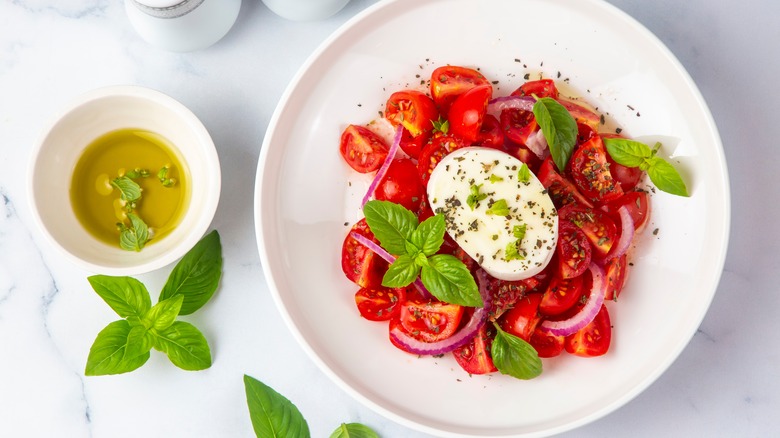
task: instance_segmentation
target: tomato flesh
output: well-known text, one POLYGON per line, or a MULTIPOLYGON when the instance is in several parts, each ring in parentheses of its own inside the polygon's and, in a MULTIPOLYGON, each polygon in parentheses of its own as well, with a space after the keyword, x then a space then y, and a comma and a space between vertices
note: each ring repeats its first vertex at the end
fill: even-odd
POLYGON ((623 191, 610 174, 608 162, 606 157, 607 153, 599 136, 594 135, 574 151, 569 162, 571 177, 576 187, 585 197, 594 202, 599 203, 611 201, 623 195, 623 191))
POLYGON ((555 99, 557 99, 559 95, 557 88, 553 80, 549 79, 541 79, 539 80, 527 81, 516 90, 511 93, 512 96, 534 96, 538 98, 549 97, 555 99))
POLYGON ((532 293, 526 295, 517 301, 514 307, 505 312, 499 323, 503 330, 528 342, 541 319, 541 317, 538 312, 539 305, 542 299, 542 295, 538 293, 532 293))
POLYGON ((361 288, 355 295, 355 299, 356 305, 362 317, 374 321, 385 321, 389 320, 399 312, 401 303, 405 301, 406 292, 404 288, 383 288, 361 288))
POLYGON ((593 255, 597 260, 601 260, 607 255, 619 236, 617 226, 612 218, 601 210, 584 207, 575 204, 571 204, 564 207, 559 210, 559 221, 570 223, 581 229, 592 245, 594 251, 593 255))
POLYGON ((611 334, 612 330, 609 316, 606 305, 602 306, 594 320, 577 332, 566 337, 564 345, 566 351, 574 355, 584 357, 594 357, 603 355, 608 351, 611 341, 611 334))
POLYGON ((499 149, 503 149, 505 138, 499 120, 494 116, 489 114, 485 114, 477 139, 475 143, 477 145, 499 149))
POLYGON ((426 186, 433 170, 445 155, 455 150, 466 146, 462 139, 449 135, 441 135, 435 136, 431 142, 423 148, 418 161, 418 170, 421 182, 426 186))
POLYGON ((402 125, 413 137, 429 133, 433 130, 433 121, 438 120, 438 111, 433 101, 430 97, 421 92, 414 90, 404 90, 392 94, 388 99, 385 109, 385 118, 391 122, 394 126, 402 125))
POLYGON ((538 125, 532 112, 521 109, 513 108, 502 110, 500 117, 501 126, 507 138, 516 144, 526 146, 529 136, 539 129, 538 125))
POLYGON ((373 241, 378 244, 378 242, 366 223, 365 219, 360 219, 351 229, 345 238, 342 247, 342 269, 347 278, 359 286, 366 288, 376 288, 381 287, 382 278, 388 267, 388 263, 371 250, 360 243, 350 235, 353 232, 359 234, 373 241))
POLYGON ((564 349, 565 337, 553 335, 537 327, 531 336, 529 343, 537 352, 540 358, 548 358, 555 357, 561 354, 564 349))
POLYGON ((458 136, 470 144, 476 141, 479 135, 487 109, 488 103, 491 97, 492 89, 491 85, 480 85, 469 90, 457 97, 450 108, 448 114, 449 128, 452 135, 458 136))
POLYGON ((627 258, 625 254, 620 257, 616 257, 609 260, 604 266, 606 282, 605 300, 617 301, 619 295, 624 285, 626 276, 627 258))
POLYGON ((542 315, 551 316, 559 315, 571 309, 580 298, 583 290, 583 277, 582 275, 571 278, 566 278, 556 275, 552 279, 545 291, 539 307, 539 311, 542 315))
POLYGON ((364 127, 356 125, 349 125, 343 132, 341 136, 339 149, 340 153, 349 166, 359 173, 366 173, 374 171, 378 169, 386 159, 389 147, 386 143, 380 136, 364 127))
POLYGON ((452 351, 456 361, 464 370, 470 374, 477 375, 487 374, 497 371, 490 354, 490 350, 495 334, 494 328, 485 323, 470 342, 452 351))
POLYGON ((609 202, 602 205, 601 209, 611 216, 615 221, 620 222, 620 217, 618 211, 622 206, 626 207, 633 221, 636 230, 641 230, 646 223, 650 213, 649 197, 647 193, 638 191, 627 193, 623 196, 615 200, 609 202))
POLYGON ((555 166, 551 157, 547 157, 542 163, 537 174, 540 181, 547 190, 553 201, 554 205, 558 208, 574 203, 590 207, 592 207, 592 203, 584 197, 572 183, 555 170, 555 166))
POLYGON ((374 195, 376 199, 388 201, 401 205, 413 212, 418 211, 422 202, 425 190, 420 180, 417 165, 411 160, 407 158, 400 158, 392 161, 387 169, 387 172, 377 186, 374 195))
POLYGON ((563 279, 573 278, 579 276, 586 271, 591 262, 592 254, 592 249, 587 237, 580 229, 573 225, 563 222, 559 222, 559 235, 556 249, 559 262, 559 274, 563 279))
POLYGON ((411 299, 403 303, 397 316, 401 326, 411 337, 424 342, 436 342, 450 337, 457 329, 464 311, 464 307, 454 304, 439 302, 429 302, 417 299, 411 299))
POLYGON ((479 72, 471 68, 456 66, 443 66, 434 70, 431 75, 430 86, 430 90, 433 100, 443 115, 447 115, 450 107, 458 96, 477 86, 486 85, 490 86, 490 82, 479 72))

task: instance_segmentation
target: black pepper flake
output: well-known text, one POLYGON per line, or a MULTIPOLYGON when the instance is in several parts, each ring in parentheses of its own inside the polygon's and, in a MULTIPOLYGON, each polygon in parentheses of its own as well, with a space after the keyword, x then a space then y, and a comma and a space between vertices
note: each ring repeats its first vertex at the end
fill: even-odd
POLYGON ((618 134, 620 134, 622 132, 622 128, 618 128, 620 127, 616 128, 615 132, 618 134))
POLYGON ((529 72, 528 74, 527 72, 524 76, 525 81, 526 80, 529 80, 530 76, 529 72))
POLYGON ((653 230, 652 234, 655 236, 657 236, 659 232, 659 229, 657 228, 653 230))

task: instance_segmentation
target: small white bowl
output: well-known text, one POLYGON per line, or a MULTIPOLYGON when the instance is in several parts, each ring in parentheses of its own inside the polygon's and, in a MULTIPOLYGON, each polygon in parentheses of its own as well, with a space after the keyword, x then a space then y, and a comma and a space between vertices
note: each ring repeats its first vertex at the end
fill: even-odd
POLYGON ((221 174, 218 156, 213 142, 205 127, 193 113, 174 99, 157 91, 137 86, 111 86, 85 93, 65 108, 44 131, 39 143, 34 148, 29 173, 28 187, 33 217, 46 239, 72 262, 90 272, 111 275, 137 275, 161 268, 177 260, 196 244, 208 229, 217 208, 221 186, 221 174), (138 252, 122 250, 118 245, 112 246, 97 239, 82 226, 72 209, 69 192, 74 168, 84 149, 94 140, 104 134, 123 128, 136 128, 154 132, 166 138, 175 146, 190 172, 191 198, 178 226, 167 235, 138 252))

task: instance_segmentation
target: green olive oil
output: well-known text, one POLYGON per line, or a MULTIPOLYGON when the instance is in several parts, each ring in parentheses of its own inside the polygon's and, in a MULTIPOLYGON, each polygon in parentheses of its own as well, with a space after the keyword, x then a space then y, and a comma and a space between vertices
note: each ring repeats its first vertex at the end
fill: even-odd
POLYGON ((189 170, 173 145, 166 139, 155 133, 138 129, 120 129, 101 136, 87 146, 74 168, 70 191, 71 202, 75 215, 86 230, 100 240, 113 246, 120 245, 121 230, 133 229, 139 217, 148 228, 148 244, 159 241, 179 224, 190 200, 189 170), (141 195, 137 201, 129 202, 122 196, 124 192, 120 188, 119 179, 127 182, 128 178, 138 185, 141 195))

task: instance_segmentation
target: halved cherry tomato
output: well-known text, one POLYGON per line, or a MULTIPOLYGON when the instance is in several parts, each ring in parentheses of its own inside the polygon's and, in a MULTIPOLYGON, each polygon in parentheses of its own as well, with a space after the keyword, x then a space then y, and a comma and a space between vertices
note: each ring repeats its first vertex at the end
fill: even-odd
POLYGON ((510 94, 513 96, 535 96, 539 98, 545 97, 549 97, 554 99, 558 99, 558 91, 553 80, 549 79, 540 79, 526 82, 510 94))
POLYGON ((495 334, 495 329, 490 324, 484 324, 470 342, 452 351, 453 355, 459 365, 469 374, 478 375, 491 373, 497 371, 491 356, 490 351, 495 334))
POLYGON ((413 137, 405 128, 402 133, 400 144, 400 148, 408 155, 412 158, 417 159, 419 156, 423 147, 428 144, 431 138, 431 133, 429 132, 413 137))
POLYGON ((500 115, 500 120, 501 126, 507 138, 517 144, 525 146, 530 135, 539 129, 537 122, 532 112, 522 109, 510 108, 502 111, 500 115))
POLYGON ((574 184, 583 195, 590 200, 597 203, 607 202, 620 197, 623 193, 622 189, 615 182, 610 173, 607 158, 607 153, 600 136, 594 135, 574 151, 569 162, 570 172, 574 184))
POLYGON ((598 131, 599 126, 601 123, 601 117, 589 108, 569 100, 565 99, 558 99, 558 102, 567 109, 574 118, 577 123, 583 124, 587 125, 595 131, 598 131))
POLYGON ((495 116, 489 114, 485 114, 477 139, 475 143, 477 145, 499 149, 503 149, 505 137, 499 121, 495 116))
POLYGON ((625 254, 620 257, 616 257, 609 260, 604 266, 606 282, 605 300, 610 300, 617 301, 619 295, 625 282, 627 263, 627 258, 625 254))
POLYGON ((559 234, 556 248, 559 262, 559 274, 563 279, 573 278, 579 276, 586 271, 591 261, 592 253, 592 249, 587 237, 578 227, 564 221, 559 222, 559 234))
POLYGON ((615 242, 617 242, 619 235, 617 227, 613 219, 603 211, 574 204, 570 204, 559 209, 559 221, 565 221, 570 223, 581 229, 593 246, 594 252, 593 256, 598 260, 603 259, 609 252, 615 242))
POLYGON ((351 229, 350 233, 346 236, 342 246, 342 269, 348 279, 354 282, 359 286, 367 288, 376 288, 381 287, 382 278, 388 267, 388 263, 371 250, 366 247, 351 237, 351 232, 355 232, 370 239, 378 244, 378 242, 366 223, 365 219, 360 219, 351 229))
POLYGON ((361 173, 366 173, 374 171, 378 169, 386 159, 389 147, 381 137, 368 129, 364 127, 356 125, 349 125, 343 132, 341 136, 339 149, 342 156, 351 168, 361 173))
POLYGON ((492 86, 488 85, 480 85, 469 90, 457 97, 450 107, 447 118, 449 122, 449 132, 456 136, 463 138, 469 144, 475 142, 478 138, 483 121, 492 92, 492 86))
POLYGON ((521 338, 526 341, 530 340, 531 336, 535 329, 541 318, 538 312, 538 308, 542 298, 542 295, 538 293, 532 293, 526 295, 518 300, 513 308, 505 312, 499 321, 500 326, 507 332, 521 338))
POLYGON ((427 301, 416 298, 407 298, 407 301, 403 303, 398 314, 390 322, 397 320, 404 331, 412 337, 424 342, 436 342, 450 337, 457 329, 464 311, 463 307, 455 304, 433 301, 427 301))
POLYGON ((433 121, 438 120, 438 112, 432 99, 423 93, 415 90, 406 90, 393 93, 389 98, 386 104, 384 116, 388 120, 395 126, 402 125, 414 137, 427 133, 430 133, 433 129, 433 121))
POLYGON ((426 187, 431 173, 445 155, 455 150, 465 146, 462 140, 456 137, 449 135, 434 136, 432 141, 422 149, 418 162, 418 171, 422 182, 426 187))
POLYGON ((635 229, 640 231, 646 223, 650 213, 649 197, 646 192, 636 191, 626 193, 624 196, 604 204, 601 208, 614 218, 619 221, 619 215, 618 211, 622 206, 626 206, 634 222, 635 229))
POLYGON ((401 304, 405 301, 406 294, 404 288, 390 288, 383 287, 379 288, 361 288, 355 295, 355 299, 356 305, 362 317, 374 321, 384 321, 389 320, 394 316, 399 313, 401 304))
POLYGON ((547 157, 542 163, 537 174, 540 181, 547 190, 555 206, 559 208, 572 203, 578 203, 585 206, 592 207, 591 202, 586 199, 577 189, 572 183, 563 177, 555 170, 555 166, 551 157, 547 157))
POLYGON ((572 308, 582 295, 583 285, 583 275, 565 279, 558 275, 554 275, 552 279, 544 293, 539 307, 539 311, 542 315, 551 316, 559 315, 572 308))
POLYGON ((550 358, 560 355, 564 348, 565 337, 553 335, 537 327, 532 334, 529 343, 537 352, 540 358, 550 358))
POLYGON ((564 346, 567 352, 582 357, 592 357, 604 355, 608 351, 611 341, 611 332, 612 330, 609 316, 606 305, 603 305, 592 322, 577 332, 566 337, 564 346))
POLYGON ((377 186, 374 195, 376 199, 389 201, 400 205, 415 213, 420 207, 425 191, 425 189, 420 180, 417 165, 411 160, 407 158, 399 158, 392 161, 387 169, 387 172, 377 186))
POLYGON ((490 82, 480 73, 476 70, 464 67, 454 66, 443 66, 434 70, 431 75, 430 88, 431 95, 434 101, 440 110, 442 115, 447 116, 450 106, 458 96, 477 86, 486 85, 490 85, 490 82))

